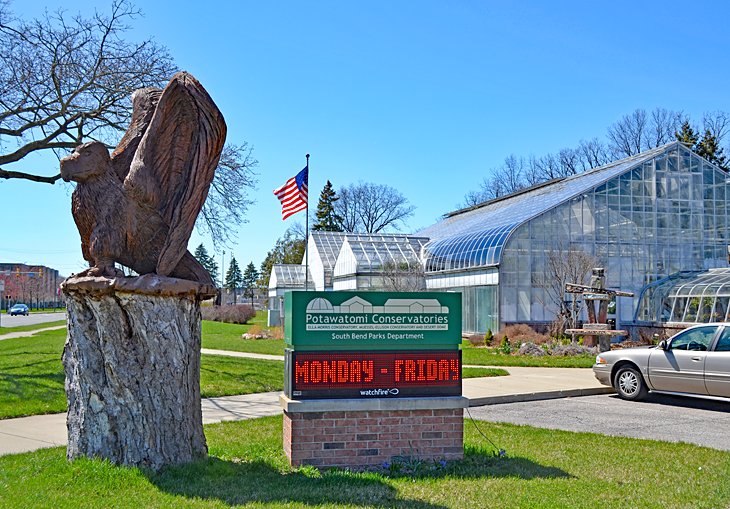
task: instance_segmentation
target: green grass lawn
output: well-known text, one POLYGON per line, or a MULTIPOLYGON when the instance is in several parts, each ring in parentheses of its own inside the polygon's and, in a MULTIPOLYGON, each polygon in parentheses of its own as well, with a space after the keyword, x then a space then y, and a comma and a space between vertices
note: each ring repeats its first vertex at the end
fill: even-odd
POLYGON ((462 379, 484 377, 504 376, 508 376, 509 374, 506 370, 497 368, 484 368, 462 367, 462 379))
MULTIPOLYGON (((41 332, 29 338, 18 338, 0 341, 0 419, 41 414, 63 412, 67 409, 64 388, 64 375, 61 358, 66 331, 62 330, 41 332)), ((213 397, 283 390, 283 362, 209 355, 203 355, 201 359, 201 397, 213 397)), ((509 375, 506 371, 500 369, 464 368, 463 378, 498 376, 509 375)))
POLYGON ((387 475, 334 469, 322 471, 309 467, 293 469, 288 466, 282 450, 282 422, 281 416, 205 426, 211 456, 206 460, 153 473, 134 468, 120 468, 99 460, 66 461, 64 447, 0 457, 0 506, 12 508, 44 508, 111 507, 119 508, 166 507, 224 508, 234 506, 277 508, 349 507, 426 509, 449 508, 681 508, 718 508, 730 505, 730 453, 689 445, 548 430, 478 421, 479 428, 508 453, 504 458, 493 457, 490 445, 480 436, 470 421, 465 422, 465 458, 435 470, 425 468, 415 475, 387 475))
POLYGON ((464 364, 498 366, 552 367, 577 368, 591 368, 595 361, 595 355, 564 356, 557 356, 547 355, 543 356, 517 355, 509 355, 500 353, 495 349, 471 346, 466 340, 462 344, 462 361, 464 364))
POLYGON ((63 326, 67 325, 65 320, 58 320, 60 321, 45 322, 45 323, 30 325, 26 325, 14 327, 0 327, 0 336, 3 335, 15 332, 22 332, 27 331, 38 330, 52 327, 63 326))
MULTIPOLYGON (((202 323, 202 348, 235 351, 253 353, 276 355, 284 355, 284 341, 272 339, 242 339, 242 334, 247 333, 253 324, 262 325, 254 319, 251 324, 238 325, 204 320, 202 323)), ((261 312, 257 313, 257 317, 261 312)))
MULTIPOLYGON (((6 418, 66 411, 66 401, 64 389, 64 375, 61 358, 66 332, 62 330, 39 333, 29 338, 19 338, 0 341, 0 418, 6 418)), ((204 355, 201 361, 201 393, 203 397, 245 394, 283 389, 283 362, 204 355)))
MULTIPOLYGON (((464 364, 492 366, 564 367, 588 368, 593 365, 596 356, 588 355, 567 357, 551 356, 538 357, 534 356, 504 355, 493 349, 473 347, 468 341, 463 341, 462 346, 462 359, 464 364)), ((242 339, 241 335, 249 330, 252 324, 238 325, 207 321, 202 321, 203 337, 203 348, 265 354, 284 355, 284 340, 265 339, 259 340, 250 340, 242 339)), ((260 311, 252 322, 261 325, 265 322, 265 315, 260 311)))

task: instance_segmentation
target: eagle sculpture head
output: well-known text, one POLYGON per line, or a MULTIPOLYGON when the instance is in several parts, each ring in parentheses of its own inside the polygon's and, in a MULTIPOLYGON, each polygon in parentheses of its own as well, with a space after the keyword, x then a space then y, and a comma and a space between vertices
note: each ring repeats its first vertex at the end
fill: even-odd
POLYGON ((81 183, 87 181, 103 174, 107 171, 110 163, 110 156, 108 151, 103 143, 97 141, 93 141, 81 145, 76 148, 72 154, 62 159, 60 163, 61 169, 61 176, 65 182, 73 181, 81 183))

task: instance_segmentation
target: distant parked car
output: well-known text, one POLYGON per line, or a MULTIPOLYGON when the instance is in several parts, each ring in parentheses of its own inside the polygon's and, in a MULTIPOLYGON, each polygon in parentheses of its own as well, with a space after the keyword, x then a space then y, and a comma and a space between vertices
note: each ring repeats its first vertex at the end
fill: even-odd
POLYGON ((652 347, 630 348, 605 352, 598 355, 593 370, 596 377, 602 384, 612 386, 620 397, 627 400, 638 400, 644 397, 648 391, 714 399, 730 400, 730 323, 718 323, 691 327, 652 347))
POLYGON ((16 304, 11 307, 9 312, 11 316, 19 315, 23 315, 28 316, 29 314, 29 309, 27 305, 23 304, 16 304))

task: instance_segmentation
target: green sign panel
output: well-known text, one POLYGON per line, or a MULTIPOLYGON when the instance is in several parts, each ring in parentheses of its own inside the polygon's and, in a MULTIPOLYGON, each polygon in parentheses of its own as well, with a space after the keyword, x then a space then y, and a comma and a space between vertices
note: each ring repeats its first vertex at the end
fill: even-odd
POLYGON ((286 308, 285 331, 286 343, 296 350, 350 350, 457 349, 461 341, 461 293, 431 292, 314 292, 294 291, 286 294, 285 303, 286 308))

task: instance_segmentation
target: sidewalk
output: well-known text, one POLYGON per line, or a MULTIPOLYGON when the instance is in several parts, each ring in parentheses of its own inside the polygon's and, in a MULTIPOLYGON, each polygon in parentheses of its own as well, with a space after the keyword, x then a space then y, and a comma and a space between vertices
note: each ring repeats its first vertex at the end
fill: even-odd
POLYGON ((66 325, 60 325, 62 326, 57 326, 31 330, 27 331, 13 332, 12 333, 0 334, 0 341, 8 339, 23 337, 29 337, 40 332, 64 329, 66 328, 66 325))
MULTIPOLYGON (((599 394, 613 392, 610 388, 600 385, 594 377, 591 369, 503 367, 509 372, 510 376, 468 379, 463 380, 463 395, 470 399, 470 407, 501 403, 515 402, 599 394)), ((65 413, 0 420, 0 455, 32 451, 40 448, 66 445, 65 413)), ((280 392, 265 393, 202 399, 203 424, 249 419, 282 413, 278 402, 280 392)), ((283 356, 245 353, 203 349, 203 354, 210 354, 273 360, 283 360, 283 356)))

